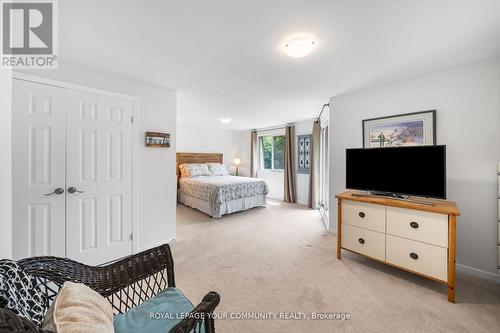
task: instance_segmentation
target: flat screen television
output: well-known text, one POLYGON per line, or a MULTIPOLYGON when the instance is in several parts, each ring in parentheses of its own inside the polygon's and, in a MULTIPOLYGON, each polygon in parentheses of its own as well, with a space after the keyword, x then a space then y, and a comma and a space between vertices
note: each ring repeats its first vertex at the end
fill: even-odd
POLYGON ((394 147, 385 148, 353 149, 346 149, 346 188, 350 189, 370 191, 379 194, 401 197, 401 195, 428 197, 446 199, 446 146, 442 145, 430 146, 394 147))

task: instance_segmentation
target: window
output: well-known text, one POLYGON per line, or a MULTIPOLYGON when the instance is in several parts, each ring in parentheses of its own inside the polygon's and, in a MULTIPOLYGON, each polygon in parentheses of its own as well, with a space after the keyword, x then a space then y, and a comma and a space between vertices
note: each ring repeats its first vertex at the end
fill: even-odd
POLYGON ((282 135, 275 136, 264 136, 260 137, 260 152, 261 160, 260 158, 261 169, 270 170, 283 170, 284 168, 285 137, 282 135))

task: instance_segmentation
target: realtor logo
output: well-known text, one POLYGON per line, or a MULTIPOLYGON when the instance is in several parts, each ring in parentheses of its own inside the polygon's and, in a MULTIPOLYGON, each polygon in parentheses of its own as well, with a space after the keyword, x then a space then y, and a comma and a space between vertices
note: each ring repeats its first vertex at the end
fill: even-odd
POLYGON ((28 2, 1 0, 2 55, 2 59, 1 63, 2 67, 23 68, 28 68, 32 69, 41 68, 57 68, 57 33, 56 0, 32 0, 28 2))

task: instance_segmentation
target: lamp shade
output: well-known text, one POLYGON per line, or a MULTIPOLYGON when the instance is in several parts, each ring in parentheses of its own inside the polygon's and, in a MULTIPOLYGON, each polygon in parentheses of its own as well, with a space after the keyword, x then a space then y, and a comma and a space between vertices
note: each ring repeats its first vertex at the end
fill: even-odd
POLYGON ((241 166, 242 164, 241 160, 239 158, 235 158, 233 161, 232 165, 235 166, 241 166))

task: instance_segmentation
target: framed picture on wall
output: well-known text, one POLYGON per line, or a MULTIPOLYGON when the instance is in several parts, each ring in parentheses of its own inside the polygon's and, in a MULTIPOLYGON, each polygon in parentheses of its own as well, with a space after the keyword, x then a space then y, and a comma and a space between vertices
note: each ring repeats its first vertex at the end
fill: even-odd
POLYGON ((166 147, 166 148, 170 147, 170 134, 166 133, 154 132, 145 132, 145 145, 148 147, 166 147))
POLYGON ((436 110, 418 112, 378 118, 362 120, 363 140, 363 148, 391 147, 423 145, 436 145, 436 110))
POLYGON ((311 152, 312 146, 311 148, 312 142, 312 135, 297 135, 297 147, 298 153, 297 164, 297 173, 309 174, 310 169, 311 152))

